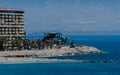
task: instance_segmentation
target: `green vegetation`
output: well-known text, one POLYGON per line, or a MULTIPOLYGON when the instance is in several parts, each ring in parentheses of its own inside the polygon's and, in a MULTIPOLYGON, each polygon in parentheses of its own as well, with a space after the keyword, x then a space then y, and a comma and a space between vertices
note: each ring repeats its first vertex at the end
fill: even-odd
POLYGON ((36 50, 35 49, 39 50, 46 49, 59 48, 63 45, 66 45, 68 42, 68 38, 65 37, 60 34, 62 33, 46 33, 48 34, 44 36, 44 39, 28 39, 24 38, 24 39, 20 37, 16 37, 11 39, 5 38, 0 38, 0 48, 1 52, 3 50, 34 50, 32 49, 36 50))

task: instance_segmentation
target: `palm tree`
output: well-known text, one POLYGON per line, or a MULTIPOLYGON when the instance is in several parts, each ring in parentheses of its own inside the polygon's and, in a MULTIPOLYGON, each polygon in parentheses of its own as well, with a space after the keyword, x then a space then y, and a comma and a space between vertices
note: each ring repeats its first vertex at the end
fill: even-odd
POLYGON ((9 50, 8 46, 6 46, 6 45, 8 41, 6 38, 1 38, 3 46, 3 50, 9 50))
POLYGON ((28 39, 24 39, 23 41, 23 45, 24 49, 30 50, 28 49, 32 48, 30 47, 31 43, 30 45, 30 40, 28 39))
POLYGON ((0 41, 0 50, 3 50, 3 42, 1 38, 0 41))
POLYGON ((14 49, 17 45, 17 43, 16 39, 12 39, 11 41, 11 45, 12 49, 10 50, 16 50, 14 49))

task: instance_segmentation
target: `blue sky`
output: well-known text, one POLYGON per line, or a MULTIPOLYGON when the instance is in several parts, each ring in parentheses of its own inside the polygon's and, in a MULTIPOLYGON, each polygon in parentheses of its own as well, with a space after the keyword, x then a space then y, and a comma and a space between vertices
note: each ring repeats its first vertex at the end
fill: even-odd
POLYGON ((120 0, 0 0, 0 7, 2 7, 15 8, 25 10, 25 31, 26 29, 27 33, 36 32, 64 32, 68 33, 68 32, 72 33, 87 32, 102 32, 106 33, 111 32, 120 32, 120 0))

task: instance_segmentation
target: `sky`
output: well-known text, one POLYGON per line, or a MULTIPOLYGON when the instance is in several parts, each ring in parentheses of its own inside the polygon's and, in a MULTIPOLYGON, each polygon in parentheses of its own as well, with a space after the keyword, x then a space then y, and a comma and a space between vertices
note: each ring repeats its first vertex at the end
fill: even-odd
POLYGON ((90 32, 97 33, 115 33, 120 32, 120 0, 0 0, 0 7, 4 7, 11 8, 20 9, 25 11, 25 29, 28 34, 30 33, 41 32, 58 32, 75 33, 81 33, 86 32, 86 33, 90 32))

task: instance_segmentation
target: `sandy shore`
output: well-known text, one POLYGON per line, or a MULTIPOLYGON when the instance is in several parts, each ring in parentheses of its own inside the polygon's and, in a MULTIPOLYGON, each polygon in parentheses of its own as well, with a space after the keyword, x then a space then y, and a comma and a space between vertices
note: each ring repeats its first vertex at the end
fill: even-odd
POLYGON ((55 56, 68 55, 80 54, 93 53, 101 53, 103 52, 93 47, 84 46, 80 47, 70 48, 68 46, 64 46, 66 47, 62 47, 61 49, 52 49, 38 50, 29 50, 15 51, 1 51, 0 54, 0 63, 14 63, 29 62, 83 62, 83 60, 78 60, 80 61, 76 60, 72 60, 68 59, 64 60, 53 59, 39 58, 32 58, 35 56, 42 56, 40 57, 49 56, 47 57, 51 56, 55 56))

